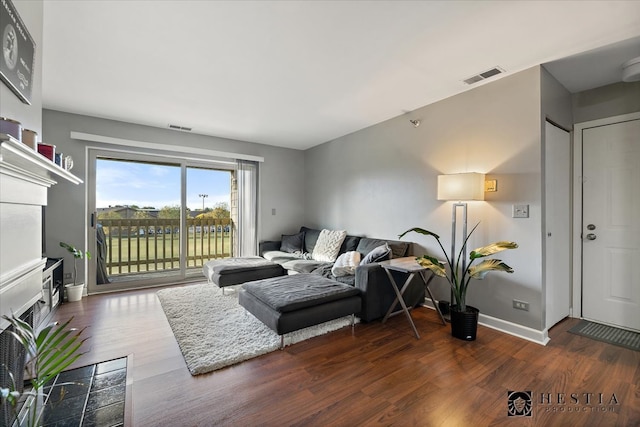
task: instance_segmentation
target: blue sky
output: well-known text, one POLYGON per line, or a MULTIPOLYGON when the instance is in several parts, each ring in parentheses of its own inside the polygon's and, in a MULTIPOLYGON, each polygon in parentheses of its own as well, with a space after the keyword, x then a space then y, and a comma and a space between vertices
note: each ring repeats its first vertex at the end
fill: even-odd
MULTIPOLYGON (((96 173, 96 207, 101 208, 118 205, 125 205, 150 206, 160 209, 165 206, 180 205, 180 166, 98 159, 96 173)), ((187 168, 187 207, 193 210, 202 209, 204 198, 205 208, 213 208, 216 203, 223 202, 230 203, 230 172, 205 169, 187 168), (208 194, 206 198, 199 197, 199 194, 208 194)))

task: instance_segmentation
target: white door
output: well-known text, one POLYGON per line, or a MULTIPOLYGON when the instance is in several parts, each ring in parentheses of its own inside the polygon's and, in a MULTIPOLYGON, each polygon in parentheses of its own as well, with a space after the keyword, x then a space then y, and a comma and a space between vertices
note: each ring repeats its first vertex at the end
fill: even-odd
POLYGON ((635 263, 640 262, 640 119, 613 124, 583 130, 583 214, 582 235, 583 257, 583 299, 582 314, 584 318, 640 331, 640 270, 635 263))
POLYGON ((545 234, 546 261, 545 276, 546 289, 545 293, 546 309, 546 328, 550 328, 570 314, 571 260, 571 144, 569 132, 559 128, 547 121, 545 129, 545 234))

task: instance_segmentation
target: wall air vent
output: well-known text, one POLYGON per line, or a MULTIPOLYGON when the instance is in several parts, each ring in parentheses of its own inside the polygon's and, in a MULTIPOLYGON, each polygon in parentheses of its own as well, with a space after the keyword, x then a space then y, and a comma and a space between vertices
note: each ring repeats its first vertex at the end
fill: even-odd
POLYGON ((187 127, 176 125, 170 124, 167 126, 171 129, 185 131, 189 132, 193 130, 191 129, 193 128, 187 127))
POLYGON ((505 70, 501 68, 496 66, 496 67, 473 76, 463 80, 465 84, 471 85, 476 83, 494 76, 505 72, 505 70))

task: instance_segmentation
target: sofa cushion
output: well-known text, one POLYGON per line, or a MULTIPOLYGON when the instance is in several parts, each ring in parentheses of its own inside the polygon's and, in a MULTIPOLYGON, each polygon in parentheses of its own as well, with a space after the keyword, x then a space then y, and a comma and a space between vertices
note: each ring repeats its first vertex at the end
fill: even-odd
POLYGON ((208 260, 203 267, 203 270, 208 277, 207 271, 223 275, 249 271, 259 269, 266 269, 274 267, 274 263, 261 257, 254 256, 252 257, 243 257, 208 260))
POLYGON ((281 262, 282 267, 290 272, 301 273, 309 273, 317 268, 326 264, 332 264, 319 261, 306 259, 293 259, 285 261, 281 262))
POLYGON ((323 277, 338 281, 338 282, 350 285, 351 286, 355 286, 355 274, 353 275, 339 276, 337 277, 332 274, 332 269, 333 265, 330 263, 326 263, 313 270, 311 274, 319 275, 323 277))
POLYGON ((249 293, 273 309, 282 313, 289 312, 315 306, 353 296, 360 296, 360 290, 320 276, 307 274, 295 276, 286 276, 270 279, 250 282, 243 284, 243 290, 249 293))
POLYGON ((304 241, 305 233, 301 232, 293 235, 281 235, 281 242, 280 251, 289 253, 302 252, 304 251, 304 241))
POLYGON ((300 227, 300 232, 304 232, 305 234, 304 252, 308 253, 312 253, 315 246, 318 238, 320 234, 321 230, 309 228, 304 226, 300 227))
POLYGON ((356 251, 356 249, 361 237, 359 236, 353 236, 347 235, 344 240, 342 244, 340 249, 339 254, 341 254, 352 251, 356 251))
POLYGON ((332 230, 322 229, 312 253, 312 258, 317 261, 330 262, 334 262, 338 255, 341 246, 346 236, 346 230, 332 230))
POLYGON ((249 281, 267 278, 276 276, 280 276, 284 274, 284 270, 281 265, 266 260, 260 257, 246 257, 242 258, 230 258, 211 260, 207 262, 203 265, 203 272, 209 282, 221 287, 233 285, 249 281))
POLYGON ((399 258, 411 255, 410 254, 411 243, 403 241, 387 240, 387 244, 388 244, 392 251, 392 258, 399 258))
POLYGON ((361 260, 360 265, 364 265, 388 260, 391 259, 391 249, 386 242, 384 244, 379 246, 375 248, 371 251, 361 260))
POLYGON ((369 252, 385 243, 387 243, 391 249, 392 253, 392 258, 398 258, 407 256, 409 251, 410 246, 410 242, 378 239, 368 238, 364 237, 359 240, 358 246, 356 250, 361 253, 363 259, 369 252))
POLYGON ((263 253, 263 256, 266 260, 281 264, 291 260, 297 260, 302 258, 300 254, 295 254, 287 252, 279 251, 267 251, 263 253))
POLYGON ((338 256, 333 266, 331 271, 333 276, 338 277, 350 275, 355 275, 355 270, 360 262, 361 256, 359 252, 355 251, 349 251, 338 256))

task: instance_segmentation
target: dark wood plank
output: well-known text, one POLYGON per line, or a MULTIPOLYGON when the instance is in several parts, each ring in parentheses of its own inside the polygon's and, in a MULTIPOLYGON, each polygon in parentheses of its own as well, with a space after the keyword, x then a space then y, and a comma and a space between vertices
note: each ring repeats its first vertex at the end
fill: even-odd
POLYGON ((568 318, 552 329, 550 345, 543 346, 480 326, 476 342, 464 342, 451 337, 449 327, 441 324, 435 311, 425 308, 414 309, 411 314, 422 337, 416 341, 405 317, 392 317, 384 325, 378 322, 356 325, 355 336, 348 327, 213 373, 194 377, 190 375, 153 289, 89 296, 80 302, 64 304, 55 313, 56 320, 74 316, 74 327, 87 327, 87 353, 73 366, 81 366, 132 354, 132 424, 136 426, 285 425, 351 426, 355 425, 496 426, 557 426, 572 425, 595 426, 640 426, 640 353, 584 338, 567 332, 578 320, 568 318), (507 394, 509 390, 534 392, 532 417, 507 417, 507 394), (596 404, 600 392, 608 401, 614 393, 619 404, 611 406, 596 404), (558 393, 565 393, 566 404, 549 404, 547 400, 557 401, 558 393), (571 392, 580 397, 580 405, 570 404, 571 392), (583 405, 585 393, 593 393, 591 405, 583 405))

